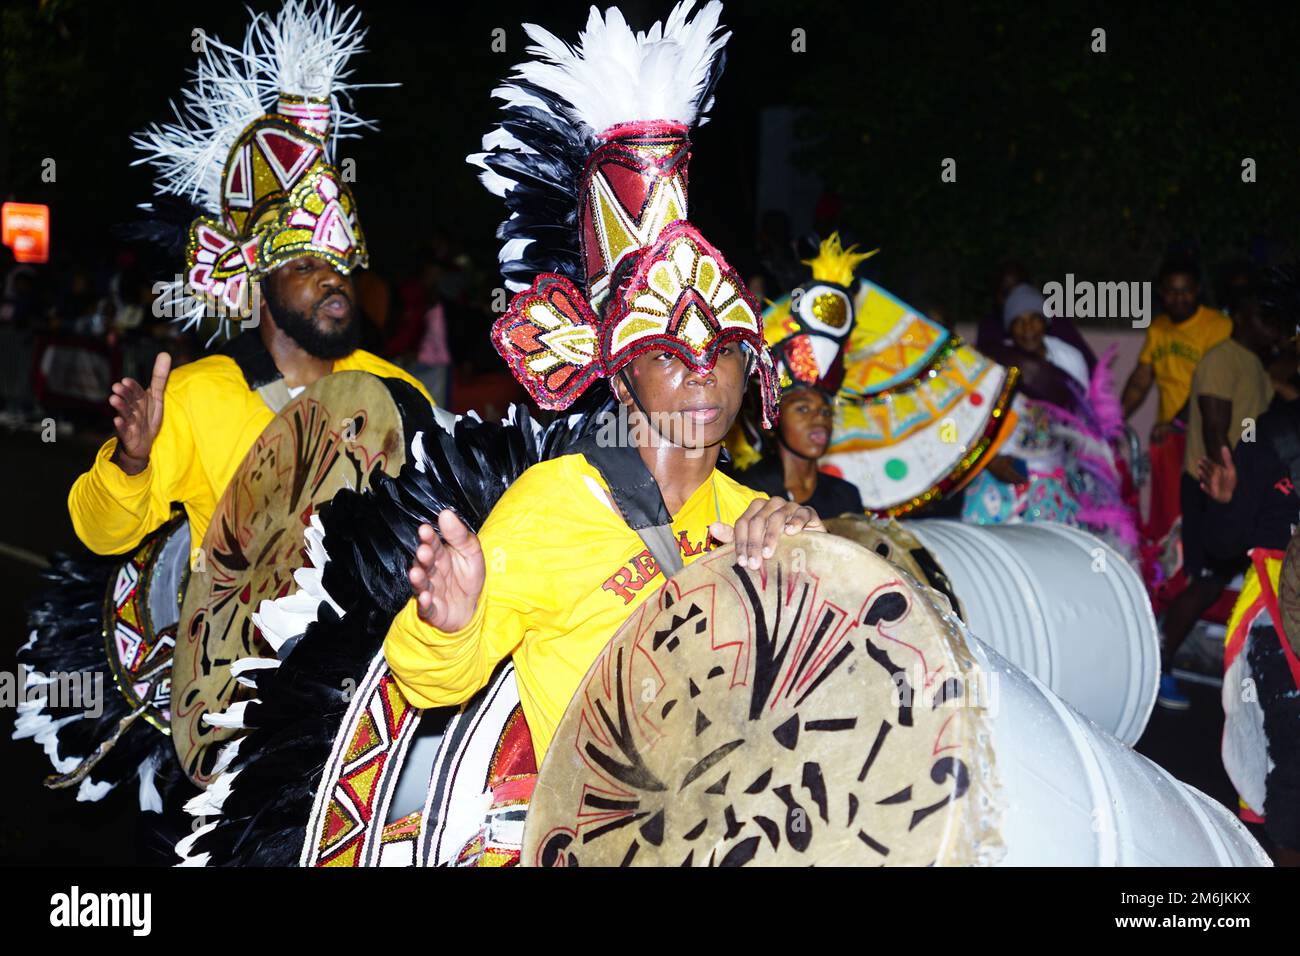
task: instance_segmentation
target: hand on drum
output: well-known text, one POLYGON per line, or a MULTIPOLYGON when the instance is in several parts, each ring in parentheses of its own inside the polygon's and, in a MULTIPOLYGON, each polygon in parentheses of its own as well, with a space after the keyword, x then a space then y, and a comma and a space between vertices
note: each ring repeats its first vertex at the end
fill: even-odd
POLYGON ((458 631, 467 625, 473 617, 485 579, 485 561, 478 537, 449 508, 437 515, 441 539, 430 524, 422 524, 418 531, 420 542, 408 575, 421 619, 436 629, 448 633, 458 631))
POLYGON ((161 352, 155 360, 150 387, 147 391, 134 379, 126 378, 114 384, 109 401, 116 413, 113 422, 119 442, 112 459, 125 473, 132 475, 140 473, 147 466, 151 449, 162 423, 164 391, 171 367, 171 359, 169 353, 161 352))
POLYGON ((753 500, 733 526, 718 522, 710 525, 710 534, 723 544, 734 542, 738 564, 756 570, 760 568, 764 559, 771 557, 782 532, 788 535, 804 531, 826 531, 816 513, 810 508, 782 498, 770 498, 753 500))

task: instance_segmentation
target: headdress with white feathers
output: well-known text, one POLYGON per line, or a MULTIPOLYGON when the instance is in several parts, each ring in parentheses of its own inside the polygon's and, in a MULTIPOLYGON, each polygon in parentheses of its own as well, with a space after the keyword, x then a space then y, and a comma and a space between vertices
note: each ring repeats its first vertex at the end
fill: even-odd
POLYGON ((724 47, 731 33, 720 31, 721 0, 711 0, 691 19, 694 0, 681 0, 663 23, 634 34, 619 10, 611 7, 602 15, 594 6, 576 44, 572 46, 537 25, 525 24, 524 30, 533 43, 526 51, 537 59, 517 65, 511 79, 492 94, 503 102, 504 120, 483 138, 483 151, 467 158, 483 170, 479 178, 490 192, 505 199, 510 215, 497 232, 504 241, 499 256, 508 287, 516 291, 527 287, 538 273, 552 271, 582 282, 583 266, 578 245, 577 219, 583 167, 607 130, 622 124, 647 121, 669 121, 688 127, 705 123, 713 101, 713 90, 725 64, 724 47))
POLYGON ((353 8, 337 9, 333 0, 287 0, 277 16, 254 12, 240 49, 212 37, 204 37, 192 84, 181 92, 181 103, 171 103, 176 122, 153 125, 131 139, 145 154, 132 165, 150 163, 157 167, 157 190, 185 198, 218 215, 222 207, 222 174, 230 149, 247 126, 275 107, 280 95, 330 99, 334 139, 357 135, 353 130, 374 126, 349 110, 352 92, 378 84, 358 84, 346 82, 353 72, 345 68, 350 57, 363 51, 366 29, 360 26, 360 12, 353 8))
MULTIPOLYGON (((174 121, 151 126, 132 138, 144 154, 135 164, 149 163, 157 169, 155 185, 161 197, 174 196, 208 214, 211 227, 228 232, 220 241, 246 242, 245 228, 263 227, 262 221, 237 222, 230 215, 232 205, 253 201, 232 195, 230 168, 254 124, 279 112, 315 136, 315 150, 326 165, 337 139, 356 135, 356 130, 373 126, 351 111, 351 93, 368 85, 350 82, 349 59, 362 51, 365 32, 355 8, 337 8, 333 0, 286 0, 277 15, 254 13, 239 48, 204 35, 191 82, 172 105, 174 121), (301 103, 322 104, 314 107, 295 106, 301 103)), ((191 226, 188 282, 174 283, 160 296, 160 305, 190 328, 201 322, 212 299, 237 286, 229 268, 208 286, 194 280, 195 236, 191 226)), ((309 169, 303 165, 277 187, 287 194, 309 169)), ((343 267, 359 253, 341 251, 336 265, 343 267)), ((145 226, 137 232, 159 238, 164 230, 145 226)), ((256 278, 260 261, 248 263, 248 277, 256 278)), ((356 221, 348 196, 348 215, 356 221)), ((242 173, 251 181, 251 166, 242 173)), ((141 205, 148 212, 154 211, 150 204, 141 205)), ((243 193, 251 188, 245 180, 243 193)))

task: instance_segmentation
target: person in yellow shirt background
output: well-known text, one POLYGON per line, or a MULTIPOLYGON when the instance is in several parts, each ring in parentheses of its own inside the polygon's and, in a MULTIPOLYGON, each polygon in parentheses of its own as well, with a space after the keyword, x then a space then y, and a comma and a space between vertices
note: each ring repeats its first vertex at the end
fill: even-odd
POLYGON ((1131 416, 1144 401, 1152 385, 1156 386, 1159 400, 1156 424, 1152 432, 1152 442, 1162 441, 1175 427, 1175 422, 1187 423, 1187 403, 1196 367, 1205 351, 1232 335, 1232 322, 1223 312, 1200 303, 1201 288, 1199 267, 1188 257, 1171 257, 1162 264, 1157 280, 1157 289, 1164 307, 1148 327, 1143 347, 1123 391, 1123 409, 1126 417, 1131 416))
POLYGON ((1158 272, 1156 290, 1165 309, 1152 319, 1136 364, 1123 389, 1121 401, 1126 420, 1140 408, 1154 384, 1158 394, 1157 420, 1150 435, 1151 496, 1142 536, 1150 543, 1164 538, 1179 515, 1179 490, 1185 452, 1185 432, 1188 414, 1187 403, 1194 371, 1204 352, 1230 336, 1233 323, 1225 314, 1201 303, 1200 269, 1190 257, 1178 255, 1167 257, 1158 272))
POLYGON ((722 442, 739 411, 748 376, 758 373, 766 427, 775 424, 776 383, 756 303, 734 270, 685 218, 687 129, 709 105, 725 36, 717 37, 717 5, 701 10, 680 37, 656 30, 635 38, 613 9, 607 26, 593 8, 582 47, 576 52, 536 26, 524 28, 547 52, 528 66, 529 83, 505 90, 507 121, 484 140, 485 152, 470 159, 484 169, 483 183, 505 199, 511 216, 503 230, 502 272, 523 287, 493 329, 494 343, 531 396, 544 408, 567 409, 583 391, 609 383, 620 414, 575 452, 531 466, 500 497, 476 536, 450 509, 419 529, 420 543, 409 573, 413 596, 392 622, 383 648, 402 694, 419 708, 460 704, 485 687, 501 659, 510 656, 539 767, 562 714, 586 672, 617 629, 677 569, 719 544, 734 542, 739 562, 753 569, 772 554, 778 536, 821 527, 814 511, 743 487, 716 469, 722 442), (569 180, 554 183, 557 194, 582 196, 576 233, 537 220, 542 197, 530 191, 555 176, 553 136, 568 136, 569 180), (659 48, 629 60, 635 64, 680 62, 681 69, 659 71, 682 89, 638 96, 642 68, 624 72, 629 89, 610 89, 608 61, 616 41, 659 48), (635 103, 680 103, 674 116, 636 116, 635 103), (615 225, 633 221, 656 225, 640 238, 615 225), (687 43, 710 44, 704 63, 690 59, 687 43), (556 260, 571 265, 562 277, 546 266, 556 260), (532 129, 539 142, 522 142, 532 129))

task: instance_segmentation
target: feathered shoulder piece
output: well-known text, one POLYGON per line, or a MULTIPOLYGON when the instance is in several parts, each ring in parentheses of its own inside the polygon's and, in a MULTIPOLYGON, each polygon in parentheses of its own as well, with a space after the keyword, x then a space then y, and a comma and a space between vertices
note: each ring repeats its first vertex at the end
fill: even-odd
POLYGON ((205 212, 189 226, 186 281, 171 291, 171 306, 192 326, 213 306, 223 315, 241 314, 248 308, 250 284, 285 261, 305 255, 321 256, 345 273, 366 262, 366 249, 350 192, 330 162, 333 144, 370 124, 351 111, 351 94, 363 85, 352 82, 348 61, 361 50, 365 34, 357 10, 337 8, 332 0, 286 0, 277 15, 254 14, 239 48, 204 36, 190 84, 172 105, 174 121, 153 125, 132 139, 145 155, 136 163, 150 163, 157 169, 156 188, 161 195, 178 197, 205 212))

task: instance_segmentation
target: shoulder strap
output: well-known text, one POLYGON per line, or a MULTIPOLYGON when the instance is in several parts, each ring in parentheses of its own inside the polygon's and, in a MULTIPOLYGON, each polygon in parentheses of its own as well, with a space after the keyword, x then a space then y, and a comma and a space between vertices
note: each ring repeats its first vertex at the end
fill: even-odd
POLYGON ((281 378, 255 389, 259 395, 272 412, 278 414, 289 401, 291 397, 287 386, 284 380, 281 378))
POLYGON ((257 333, 245 331, 230 339, 221 346, 217 353, 229 357, 236 362, 250 389, 254 390, 282 378, 281 374, 269 352, 257 333))
POLYGON ((601 475, 610 489, 616 506, 631 529, 637 532, 667 578, 683 567, 679 544, 672 528, 672 521, 657 483, 634 447, 619 443, 600 443, 595 436, 589 436, 576 448, 601 475))
POLYGON ((236 362, 250 390, 256 391, 271 411, 278 414, 290 399, 288 389, 279 370, 261 338, 256 332, 243 332, 229 340, 219 349, 219 353, 231 358, 236 362))

